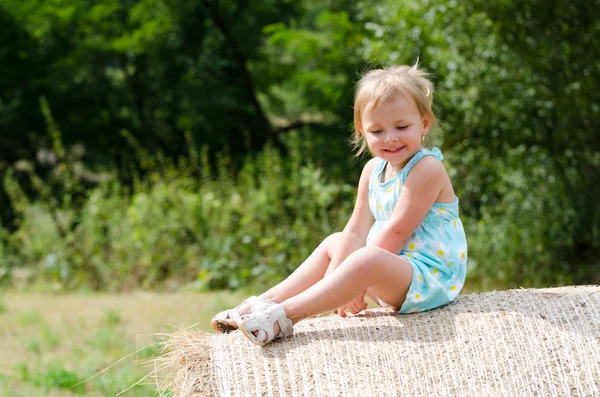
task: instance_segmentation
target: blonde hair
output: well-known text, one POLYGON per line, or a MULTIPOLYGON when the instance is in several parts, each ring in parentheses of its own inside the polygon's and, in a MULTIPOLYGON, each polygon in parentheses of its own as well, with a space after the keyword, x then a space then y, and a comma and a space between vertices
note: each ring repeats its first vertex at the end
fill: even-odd
POLYGON ((410 95, 414 101, 422 117, 426 117, 430 119, 432 126, 436 125, 437 121, 432 109, 434 88, 425 71, 420 69, 416 63, 414 66, 396 66, 372 70, 364 74, 357 85, 354 103, 354 130, 351 142, 357 151, 356 156, 361 155, 369 149, 359 128, 361 124, 362 116, 397 93, 410 95))

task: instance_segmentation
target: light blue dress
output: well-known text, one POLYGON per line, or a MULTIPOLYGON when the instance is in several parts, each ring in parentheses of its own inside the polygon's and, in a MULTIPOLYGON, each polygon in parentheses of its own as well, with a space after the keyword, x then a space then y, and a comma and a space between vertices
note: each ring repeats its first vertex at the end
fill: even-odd
MULTIPOLYGON (((451 302, 458 295, 464 284, 467 266, 467 244, 463 226, 459 217, 458 198, 452 203, 434 203, 399 255, 409 260, 413 267, 413 276, 406 300, 398 312, 403 313, 419 312, 432 309, 451 302)), ((421 159, 426 156, 434 156, 441 161, 444 157, 437 147, 430 150, 423 148, 413 155, 401 171, 386 182, 381 182, 386 162, 379 158, 371 174, 369 181, 369 205, 375 221, 369 232, 367 239, 367 246, 371 245, 374 238, 390 219, 410 170, 421 159)))

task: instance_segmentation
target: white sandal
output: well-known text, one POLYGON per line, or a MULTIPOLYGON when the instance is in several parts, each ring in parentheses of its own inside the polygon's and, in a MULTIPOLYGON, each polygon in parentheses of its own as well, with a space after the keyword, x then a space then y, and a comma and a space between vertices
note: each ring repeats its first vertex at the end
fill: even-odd
POLYGON ((292 335, 293 331, 293 322, 288 318, 286 313, 281 304, 275 304, 265 308, 261 311, 255 312, 251 315, 237 320, 238 329, 253 343, 260 346, 264 346, 276 339, 292 335), (274 325, 277 322, 281 331, 275 336, 274 325), (256 336, 253 332, 257 332, 256 336))
POLYGON ((214 331, 220 333, 229 333, 237 329, 237 320, 241 319, 242 316, 239 310, 246 303, 250 305, 251 309, 250 315, 261 311, 265 308, 275 304, 275 303, 256 296, 252 296, 248 298, 235 308, 223 311, 214 316, 211 321, 211 325, 214 331))

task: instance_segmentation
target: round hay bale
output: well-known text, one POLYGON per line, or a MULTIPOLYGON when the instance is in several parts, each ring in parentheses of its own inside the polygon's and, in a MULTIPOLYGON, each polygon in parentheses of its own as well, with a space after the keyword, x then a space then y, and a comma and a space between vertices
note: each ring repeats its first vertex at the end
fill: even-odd
POLYGON ((200 331, 185 330, 173 334, 166 343, 166 353, 157 362, 157 368, 167 369, 171 375, 161 389, 177 396, 440 396, 499 396, 524 395, 547 396, 600 396, 600 286, 582 286, 545 289, 527 289, 492 292, 459 296, 453 303, 432 311, 401 316, 388 309, 370 309, 354 317, 325 316, 297 323, 293 337, 277 341, 264 348, 253 345, 238 332, 227 335, 215 335, 200 331))

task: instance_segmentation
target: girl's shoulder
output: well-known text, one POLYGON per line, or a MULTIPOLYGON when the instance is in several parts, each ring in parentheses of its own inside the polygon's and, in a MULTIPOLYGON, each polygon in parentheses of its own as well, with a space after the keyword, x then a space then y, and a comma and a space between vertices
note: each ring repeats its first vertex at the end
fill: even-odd
POLYGON ((439 192, 436 198, 436 202, 440 202, 446 204, 452 204, 456 199, 455 193, 447 171, 444 165, 439 157, 429 155, 423 157, 413 165, 411 172, 407 176, 405 184, 408 185, 413 192, 439 192))
POLYGON ((378 162, 379 159, 376 157, 374 157, 368 161, 363 168, 362 173, 361 171, 360 183, 358 184, 366 186, 365 187, 365 188, 370 187, 372 179, 371 177, 374 171, 377 167, 379 163, 378 162))
POLYGON ((377 165, 380 159, 377 157, 373 157, 367 162, 363 168, 363 172, 372 172, 373 170, 377 165))
POLYGON ((412 176, 411 180, 412 179, 420 178, 438 178, 447 176, 447 172, 444 165, 441 160, 433 156, 424 156, 412 166, 410 172, 407 176, 412 176))
POLYGON ((363 168, 361 175, 361 179, 363 176, 368 178, 376 168, 378 165, 380 159, 376 157, 374 157, 368 161, 363 168))
POLYGON ((436 147, 430 150, 423 148, 412 157, 401 172, 403 182, 405 182, 410 174, 414 176, 410 179, 415 179, 414 174, 419 174, 419 177, 429 177, 447 175, 446 169, 442 162, 443 158, 444 158, 440 150, 436 147))

